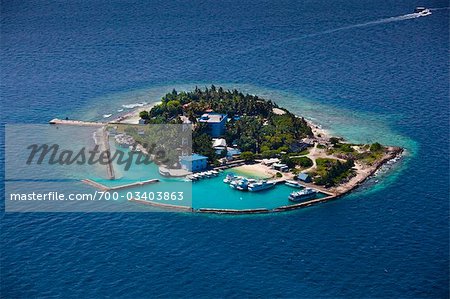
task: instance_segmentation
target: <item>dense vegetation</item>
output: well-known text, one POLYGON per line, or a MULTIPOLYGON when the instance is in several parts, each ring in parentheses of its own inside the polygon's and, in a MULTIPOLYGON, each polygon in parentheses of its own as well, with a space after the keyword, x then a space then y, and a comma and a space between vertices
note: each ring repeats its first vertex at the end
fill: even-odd
POLYGON ((331 137, 330 142, 332 143, 332 147, 328 148, 327 154, 331 155, 335 155, 342 159, 359 161, 368 165, 372 165, 376 161, 382 157, 386 149, 386 148, 377 142, 370 145, 355 144, 345 143, 340 142, 337 138, 331 137), (356 147, 359 150, 355 150, 356 147))
MULTIPOLYGON (((304 119, 298 117, 286 110, 279 107, 270 100, 266 100, 254 95, 244 94, 236 90, 225 90, 221 87, 217 88, 213 85, 209 89, 207 86, 204 90, 197 88, 190 92, 179 92, 175 90, 163 96, 161 104, 156 105, 149 111, 144 111, 139 115, 149 123, 155 124, 162 123, 182 123, 181 116, 187 117, 194 124, 193 141, 193 151, 209 157, 210 162, 215 161, 218 157, 212 147, 212 142, 203 125, 197 122, 197 118, 207 111, 226 114, 229 120, 226 126, 226 132, 224 137, 229 145, 236 144, 242 151, 269 157, 277 155, 283 152, 292 152, 295 144, 302 138, 312 135, 312 131, 304 119), (282 115, 274 113, 274 108, 280 109, 282 115)), ((244 154, 246 160, 254 156, 244 154)))
POLYGON ((353 175, 354 171, 352 168, 354 167, 354 161, 350 159, 344 162, 342 162, 339 160, 324 158, 316 158, 317 168, 314 174, 314 182, 319 185, 323 185, 326 187, 330 187, 338 185, 343 182, 349 179, 353 175))

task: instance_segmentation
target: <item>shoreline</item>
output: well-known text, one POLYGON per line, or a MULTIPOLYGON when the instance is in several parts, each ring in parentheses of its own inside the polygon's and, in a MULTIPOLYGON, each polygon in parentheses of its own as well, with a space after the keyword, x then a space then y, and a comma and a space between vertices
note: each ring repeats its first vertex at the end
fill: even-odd
MULTIPOLYGON (((382 158, 371 166, 365 166, 360 163, 355 163, 356 174, 347 181, 336 187, 326 188, 310 183, 305 183, 301 182, 304 186, 316 189, 329 195, 324 198, 310 200, 303 202, 290 205, 282 206, 272 209, 249 209, 241 210, 227 209, 205 208, 191 209, 192 212, 210 213, 231 214, 270 213, 298 209, 325 202, 337 199, 351 192, 373 176, 384 165, 391 160, 395 160, 404 155, 406 149, 396 146, 386 146, 386 151, 382 158)), ((69 121, 56 119, 50 121, 50 124, 85 125, 92 126, 103 126, 109 124, 139 124, 139 113, 145 110, 149 110, 162 101, 158 101, 131 110, 126 113, 116 117, 107 123, 103 122, 87 122, 72 120, 69 121)), ((259 163, 254 164, 247 164, 232 168, 237 174, 239 174, 260 179, 267 179, 274 178, 276 171, 272 171, 265 166, 259 163)), ((321 125, 303 117, 313 133, 313 138, 316 144, 326 143, 333 136, 329 130, 323 129, 321 125)), ((163 208, 170 209, 180 209, 176 206, 164 205, 163 208)), ((294 176, 289 172, 290 176, 283 175, 283 179, 290 179, 294 176)), ((335 136, 344 140, 343 137, 335 136)))
POLYGON ((149 110, 158 104, 162 102, 160 101, 156 102, 154 102, 143 106, 137 107, 127 112, 126 113, 116 117, 109 121, 107 122, 110 123, 133 124, 139 124, 139 120, 140 118, 139 116, 140 112, 149 110))
MULTIPOLYGON (((303 117, 308 125, 309 126, 311 127, 314 137, 319 140, 324 139, 328 139, 332 137, 334 137, 333 136, 329 130, 323 128, 321 125, 314 122, 310 120, 303 117)), ((302 116, 297 116, 300 117, 302 116)))

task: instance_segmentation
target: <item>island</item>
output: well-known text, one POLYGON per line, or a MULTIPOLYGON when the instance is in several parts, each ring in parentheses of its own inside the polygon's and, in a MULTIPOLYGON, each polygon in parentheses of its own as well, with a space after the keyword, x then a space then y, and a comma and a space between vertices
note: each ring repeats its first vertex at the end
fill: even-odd
MULTIPOLYGON (((245 94, 235 89, 230 90, 212 85, 203 89, 197 87, 191 91, 179 91, 173 90, 162 97, 161 102, 121 116, 106 124, 97 123, 121 132, 115 138, 116 142, 125 142, 125 146, 132 145, 145 153, 146 140, 144 134, 138 133, 144 129, 123 129, 125 125, 134 122, 141 128, 151 127, 151 125, 182 124, 189 126, 192 131, 191 151, 189 155, 179 154, 171 164, 158 163, 160 175, 167 177, 183 177, 187 181, 192 182, 217 176, 224 170, 231 170, 218 183, 226 183, 232 188, 241 192, 257 192, 264 196, 264 190, 276 188, 278 184, 284 184, 293 188, 289 198, 290 203, 273 209, 220 209, 208 208, 190 209, 191 211, 221 213, 246 213, 290 210, 336 199, 353 190, 370 177, 381 167, 390 161, 399 159, 404 151, 402 147, 383 145, 377 142, 366 144, 351 143, 340 137, 333 136, 327 131, 301 116, 294 114, 287 109, 279 106, 272 100, 261 98, 257 95, 245 94)), ((51 123, 61 124, 75 121, 54 119, 51 123)), ((89 121, 86 125, 96 125, 89 121)))

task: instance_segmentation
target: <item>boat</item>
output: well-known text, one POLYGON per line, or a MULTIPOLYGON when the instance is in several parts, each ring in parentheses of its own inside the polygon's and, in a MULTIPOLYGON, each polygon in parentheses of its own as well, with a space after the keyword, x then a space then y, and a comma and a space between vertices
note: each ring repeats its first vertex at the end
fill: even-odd
POLYGON ((241 178, 243 179, 238 179, 233 181, 230 183, 230 187, 234 189, 243 190, 247 188, 248 188, 248 180, 245 178, 241 178))
POLYGON ((275 186, 275 182, 273 181, 268 181, 262 180, 257 182, 249 184, 248 185, 248 190, 254 192, 265 190, 271 188, 275 186))
POLYGON ((188 175, 185 177, 186 181, 194 181, 198 179, 198 177, 194 174, 190 175, 188 175))
POLYGON ((256 181, 255 179, 251 179, 243 178, 241 179, 237 179, 230 183, 230 187, 237 190, 244 191, 248 190, 249 183, 250 184, 255 183, 256 181))
POLYGON ((293 180, 287 180, 285 183, 285 185, 296 188, 301 189, 302 189, 305 187, 303 186, 298 182, 293 180))
POLYGON ((421 15, 419 16, 424 16, 431 15, 431 13, 430 9, 428 9, 424 7, 417 7, 414 9, 414 13, 417 13, 421 15))
POLYGON ((227 174, 225 178, 224 180, 223 178, 223 182, 227 184, 229 184, 238 178, 237 177, 237 176, 233 174, 227 174))
POLYGON ((309 188, 302 189, 304 190, 293 192, 291 193, 288 198, 290 201, 297 202, 310 199, 315 198, 318 192, 319 191, 309 188))

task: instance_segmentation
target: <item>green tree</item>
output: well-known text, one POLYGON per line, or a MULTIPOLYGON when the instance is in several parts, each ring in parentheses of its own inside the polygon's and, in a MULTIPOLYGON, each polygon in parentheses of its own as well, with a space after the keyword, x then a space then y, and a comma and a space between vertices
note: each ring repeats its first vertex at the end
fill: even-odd
POLYGON ((376 142, 372 144, 371 143, 370 150, 371 152, 380 151, 382 149, 382 145, 380 143, 376 142))
POLYGON ((240 158, 245 160, 246 161, 253 161, 254 159, 254 155, 253 153, 249 151, 245 151, 240 154, 240 158))
POLYGON ((142 111, 139 113, 139 117, 143 119, 147 120, 149 119, 149 115, 148 111, 142 111))

